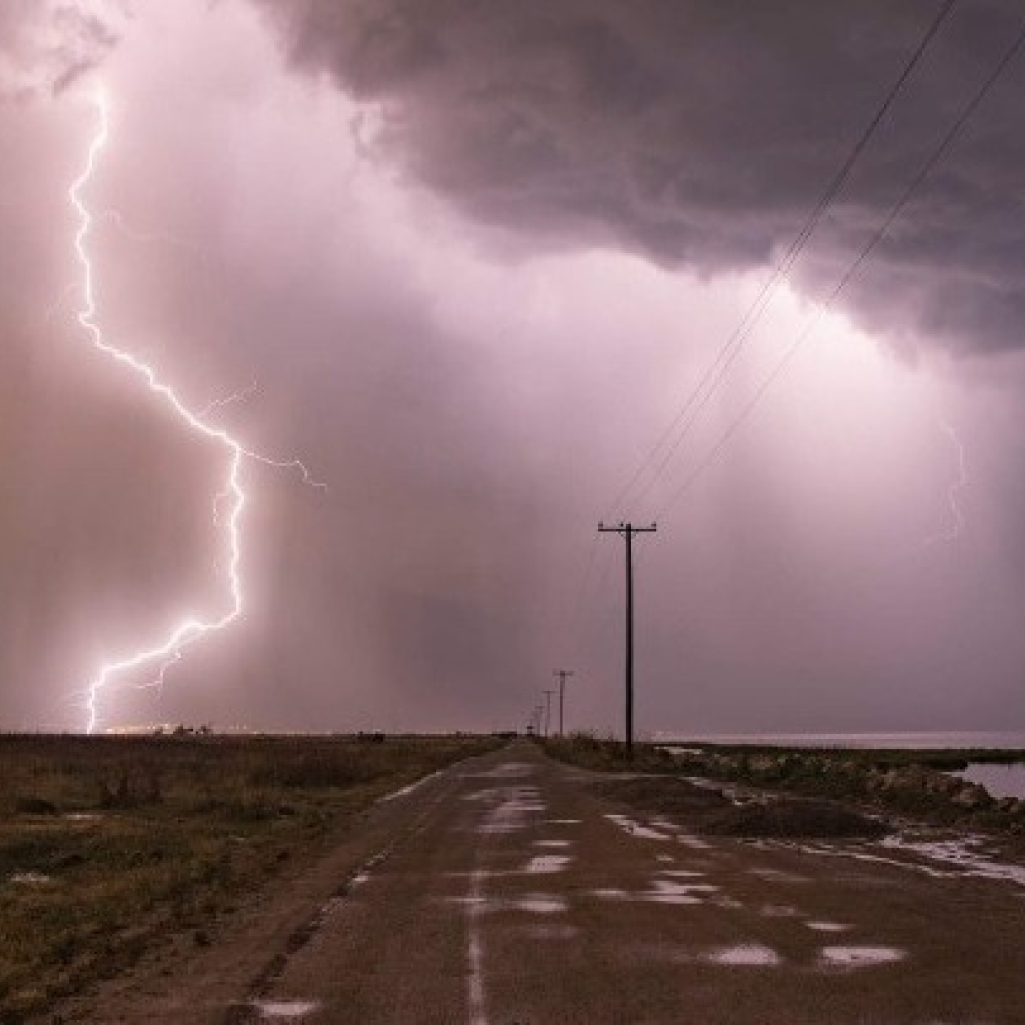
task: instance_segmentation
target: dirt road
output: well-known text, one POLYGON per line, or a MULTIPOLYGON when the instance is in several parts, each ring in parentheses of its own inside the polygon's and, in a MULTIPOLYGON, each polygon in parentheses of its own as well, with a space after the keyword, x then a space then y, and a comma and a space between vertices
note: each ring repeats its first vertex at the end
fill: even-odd
POLYGON ((210 950, 192 953, 185 962, 141 969, 82 1012, 91 1021, 246 1022, 266 1019, 366 1023, 759 1023, 938 1023, 1025 1022, 1025 870, 995 860, 982 843, 918 843, 909 835, 877 843, 795 843, 701 839, 688 833, 686 823, 635 814, 599 799, 590 774, 550 762, 531 744, 521 743, 455 767, 375 808, 357 838, 227 929, 210 950))

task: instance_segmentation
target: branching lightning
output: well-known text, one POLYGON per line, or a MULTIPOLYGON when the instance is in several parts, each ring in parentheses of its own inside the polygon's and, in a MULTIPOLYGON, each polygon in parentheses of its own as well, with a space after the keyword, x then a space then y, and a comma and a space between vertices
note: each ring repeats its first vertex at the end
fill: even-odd
POLYGON ((68 200, 78 216, 78 227, 74 237, 74 249, 81 271, 81 305, 75 317, 95 349, 138 377, 151 393, 169 406, 187 429, 223 449, 226 459, 224 481, 214 505, 228 504, 224 524, 226 555, 225 564, 229 585, 227 608, 220 614, 207 619, 191 613, 171 628, 163 638, 134 652, 104 664, 90 682, 86 691, 87 731, 92 734, 99 720, 99 697, 115 678, 152 665, 156 673, 148 686, 161 686, 167 671, 181 659, 183 649, 206 635, 222 630, 243 614, 243 587, 240 569, 242 545, 242 521, 247 499, 242 482, 242 465, 247 458, 275 467, 297 469, 305 483, 320 488, 326 487, 313 479, 305 465, 299 460, 276 461, 249 450, 227 430, 209 422, 206 416, 222 402, 194 413, 152 366, 108 341, 96 320, 97 308, 94 287, 94 270, 86 243, 98 215, 92 214, 83 196, 109 138, 109 119, 106 95, 98 88, 91 99, 97 113, 97 126, 89 144, 83 169, 68 190, 68 200))

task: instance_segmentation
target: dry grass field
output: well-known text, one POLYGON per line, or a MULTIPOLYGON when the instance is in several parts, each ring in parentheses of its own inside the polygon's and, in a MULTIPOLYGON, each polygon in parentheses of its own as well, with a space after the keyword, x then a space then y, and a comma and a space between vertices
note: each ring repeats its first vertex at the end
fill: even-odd
POLYGON ((480 738, 410 738, 371 742, 366 739, 314 737, 86 737, 0 736, 0 1022, 15 1022, 100 978, 120 971, 163 934, 185 932, 197 946, 208 942, 206 925, 295 859, 316 853, 325 837, 344 827, 345 820, 389 792, 457 760, 490 749, 496 742, 480 738))

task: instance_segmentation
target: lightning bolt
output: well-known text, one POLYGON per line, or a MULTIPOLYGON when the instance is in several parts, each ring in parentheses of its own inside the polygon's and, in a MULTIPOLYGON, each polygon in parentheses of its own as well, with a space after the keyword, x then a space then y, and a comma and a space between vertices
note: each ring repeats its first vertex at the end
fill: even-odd
POLYGON ((930 546, 942 542, 954 542, 961 537, 965 527, 965 517, 957 496, 969 483, 966 452, 963 444, 952 424, 940 418, 936 426, 948 439, 955 457, 956 475, 947 487, 947 502, 950 514, 950 522, 947 528, 927 538, 922 542, 922 546, 930 546))
POLYGON ((224 522, 226 553, 225 565, 229 584, 228 605, 222 613, 207 619, 189 613, 156 642, 103 665, 89 683, 84 704, 88 712, 87 733, 94 732, 99 720, 99 698, 115 678, 153 664, 156 668, 155 679, 148 686, 162 687, 166 672, 181 659, 183 650, 204 636, 223 630, 243 614, 243 588, 241 576, 242 521, 247 499, 242 482, 242 466, 247 457, 271 466, 298 470, 304 482, 322 489, 326 486, 313 479, 305 465, 299 460, 276 461, 251 451, 225 429, 208 422, 205 411, 193 412, 151 365, 108 341, 96 320, 97 308, 94 286, 94 272, 87 243, 96 218, 82 198, 110 137, 108 105, 105 92, 98 87, 91 97, 98 123, 88 146, 83 169, 68 189, 68 199, 79 220, 73 246, 81 272, 81 306, 74 317, 95 349, 136 376, 155 397, 170 407, 186 428, 223 450, 226 459, 224 477, 215 508, 226 502, 228 507, 224 522))

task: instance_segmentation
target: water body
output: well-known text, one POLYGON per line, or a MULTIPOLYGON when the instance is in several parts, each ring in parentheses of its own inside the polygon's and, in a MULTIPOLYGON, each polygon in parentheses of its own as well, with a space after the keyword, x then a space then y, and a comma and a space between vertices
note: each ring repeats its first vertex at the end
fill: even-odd
POLYGON ((655 736, 656 743, 668 745, 710 744, 853 749, 963 750, 1019 750, 1025 758, 1025 730, 999 732, 929 732, 798 734, 719 734, 711 735, 659 734, 655 736))
POLYGON ((969 782, 982 785, 993 798, 1015 797, 1025 800, 1025 761, 1012 764, 971 763, 966 770, 952 774, 969 782))

